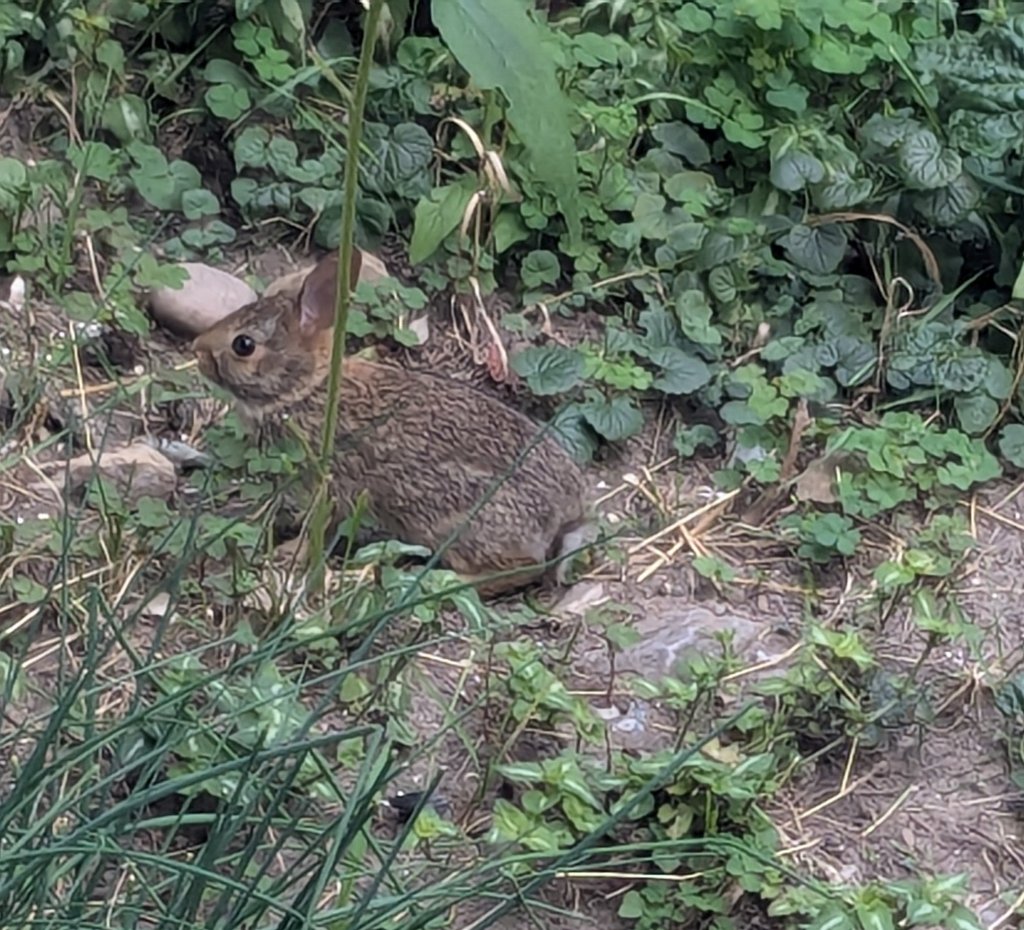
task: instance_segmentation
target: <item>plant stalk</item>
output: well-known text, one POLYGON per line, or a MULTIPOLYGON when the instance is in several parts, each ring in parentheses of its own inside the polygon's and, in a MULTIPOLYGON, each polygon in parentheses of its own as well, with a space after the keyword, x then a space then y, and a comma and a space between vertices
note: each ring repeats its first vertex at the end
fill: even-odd
POLYGON ((324 547, 326 531, 331 511, 328 489, 336 436, 348 316, 354 282, 350 280, 358 184, 359 155, 364 113, 378 27, 385 0, 369 0, 366 15, 355 86, 349 113, 338 264, 338 272, 331 363, 328 381, 327 401, 320 453, 320 477, 311 519, 309 542, 310 592, 321 591, 323 586, 325 558, 324 547))

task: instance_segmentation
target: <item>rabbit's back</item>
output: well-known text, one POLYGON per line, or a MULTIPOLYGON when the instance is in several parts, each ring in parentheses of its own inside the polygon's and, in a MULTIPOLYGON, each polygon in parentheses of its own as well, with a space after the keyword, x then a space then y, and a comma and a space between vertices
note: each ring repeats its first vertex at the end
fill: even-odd
POLYGON ((340 497, 349 501, 363 489, 369 493, 372 513, 382 528, 408 541, 437 549, 458 531, 458 540, 448 547, 446 562, 465 572, 476 566, 542 562, 556 555, 561 537, 584 520, 583 481, 579 468, 561 444, 529 418, 470 385, 428 374, 350 359, 341 394, 338 450, 333 470, 340 497))

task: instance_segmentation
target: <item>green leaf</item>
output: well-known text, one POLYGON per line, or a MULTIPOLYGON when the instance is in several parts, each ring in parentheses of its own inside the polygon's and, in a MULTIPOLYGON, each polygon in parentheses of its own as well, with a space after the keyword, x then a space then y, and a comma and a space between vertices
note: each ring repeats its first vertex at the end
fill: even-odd
POLYGON ((609 441, 621 441, 642 431, 644 420, 642 412, 635 406, 630 398, 621 395, 608 400, 590 401, 580 405, 580 409, 587 421, 597 433, 609 441))
POLYGON ((707 32, 711 29, 715 21, 711 13, 692 2, 686 2, 676 11, 675 18, 676 23, 683 31, 699 34, 707 32))
POLYGON ((918 194, 913 199, 913 204, 916 210, 929 221, 942 226, 951 227, 968 217, 982 199, 981 191, 977 182, 966 173, 960 175, 949 185, 918 194))
POLYGON ((121 44, 112 39, 106 39, 97 46, 95 56, 98 63, 104 65, 121 77, 124 73, 125 55, 121 44))
POLYGON ((0 162, 0 210, 9 215, 17 214, 29 193, 28 172, 26 166, 20 160, 9 157, 1 157, 0 162))
POLYGON ((628 920, 637 920, 644 916, 646 909, 645 901, 639 891, 631 890, 624 895, 618 910, 618 916, 628 920))
POLYGON ((954 401, 954 405, 961 428, 970 435, 979 435, 995 422, 999 412, 999 405, 997 401, 985 394, 979 393, 957 396, 954 401))
POLYGON ((550 29, 529 17, 524 0, 433 0, 431 7, 433 21, 450 50, 471 75, 475 84, 483 90, 501 89, 508 101, 507 118, 529 153, 532 170, 557 198, 573 244, 579 243, 582 233, 579 205, 579 182, 575 141, 572 134, 573 108, 558 82, 555 56, 551 53, 557 42, 550 29))
POLYGON ((125 94, 109 99, 102 112, 101 121, 102 127, 112 133, 120 142, 125 143, 138 139, 147 140, 151 137, 149 108, 145 100, 134 94, 125 94))
POLYGON ((694 128, 685 123, 677 121, 669 123, 661 123, 654 126, 651 131, 653 137, 668 151, 681 156, 695 167, 700 167, 711 161, 710 149, 694 128))
POLYGON ((999 451, 1010 463, 1019 468, 1024 468, 1024 425, 1018 424, 1009 424, 1002 430, 999 440, 999 451))
POLYGON ((533 392, 539 395, 547 395, 563 393, 577 386, 582 378, 583 370, 583 356, 575 349, 559 346, 528 347, 512 357, 511 366, 516 373, 525 379, 533 392))
POLYGON ((880 900, 870 903, 860 903, 854 907, 862 930, 893 930, 894 926, 893 913, 890 907, 886 902, 880 900))
POLYGON ((836 271, 844 258, 847 245, 846 234, 839 224, 811 227, 800 224, 792 228, 782 240, 787 255, 793 263, 814 274, 825 275, 836 271))
POLYGON ((220 210, 219 202, 213 193, 202 188, 183 192, 181 206, 186 219, 195 220, 218 214, 220 210))
POLYGON ((211 113, 218 118, 231 121, 238 119, 250 109, 251 101, 248 91, 243 87, 238 87, 224 83, 215 85, 207 90, 204 95, 204 100, 211 113))
POLYGON ((236 168, 239 172, 246 167, 264 168, 267 163, 267 147, 270 140, 270 134, 261 127, 246 127, 235 140, 233 150, 236 168))
POLYGON ((513 208, 503 208, 499 213, 492 226, 492 232, 495 251, 501 255, 514 245, 529 238, 530 233, 523 223, 517 210, 513 208))
POLYGON ((169 163, 160 151, 151 146, 136 144, 128 150, 137 164, 129 171, 129 175, 141 196, 157 209, 166 210, 180 210, 183 193, 201 187, 201 177, 196 167, 182 159, 169 163))
POLYGON ((961 906, 956 906, 951 909, 949 914, 942 923, 944 930, 980 930, 984 925, 977 915, 965 907, 961 906))
POLYGON ((580 409, 578 404, 569 404, 552 420, 551 433, 570 453, 576 461, 584 464, 592 460, 598 444, 593 433, 580 409))
MULTIPOLYGON (((112 148, 105 143, 96 141, 86 141, 80 146, 74 144, 69 146, 67 154, 69 159, 77 170, 81 171, 87 176, 101 181, 110 182, 120 168, 120 157, 112 148)), ((4 183, 0 176, 0 186, 4 183)))
POLYGON ((558 258, 554 253, 548 250, 534 250, 527 254, 522 263, 520 270, 523 284, 530 288, 536 288, 546 284, 554 284, 559 278, 561 271, 558 258))
POLYGON ((474 178, 463 178, 460 182, 433 189, 426 198, 421 199, 415 208, 413 230, 409 253, 409 261, 415 265, 429 258, 449 235, 459 226, 468 203, 477 188, 474 178))
POLYGON ((366 139, 373 156, 369 161, 367 170, 383 194, 401 193, 405 184, 422 179, 426 188, 427 170, 433 158, 433 139, 426 129, 416 123, 406 122, 393 126, 374 124, 367 126, 366 139))
POLYGON ((855 925, 851 917, 843 910, 833 903, 824 908, 815 916, 813 920, 806 924, 807 930, 855 930, 855 925))
MULTIPOLYGON (((722 342, 721 332, 711 324, 713 311, 704 293, 697 289, 688 289, 677 295, 675 302, 675 309, 682 331, 687 338, 698 345, 717 346, 722 342)), ((715 286, 710 279, 717 277, 727 276, 731 287, 732 300, 737 295, 727 266, 718 266, 709 276, 709 283, 713 288, 716 297, 724 301, 723 286, 715 286)))
POLYGON ((682 457, 687 458, 693 456, 700 447, 713 448, 718 443, 719 437, 717 432, 710 426, 706 424, 697 424, 691 427, 684 427, 679 429, 673 441, 673 447, 682 457))
POLYGON ((663 370, 660 375, 653 383, 653 387, 668 394, 691 394, 707 384, 711 379, 711 371, 703 360, 680 349, 668 346, 654 349, 649 354, 649 359, 663 370))
POLYGON ((823 181, 826 175, 825 166, 816 156, 806 152, 791 148, 777 155, 772 154, 770 180, 775 187, 781 190, 792 192, 803 190, 809 185, 823 181))
POLYGON ((670 230, 669 216, 665 211, 667 202, 663 196, 646 192, 638 195, 632 210, 632 213, 636 227, 642 237, 647 239, 662 240, 666 238, 670 230))
POLYGON ((287 137, 275 135, 269 142, 266 148, 267 166, 281 177, 288 177, 291 171, 296 167, 299 156, 297 144, 287 137))
POLYGON ((933 132, 927 129, 920 129, 906 137, 899 150, 899 163, 906 183, 909 187, 921 190, 931 190, 951 185, 961 174, 963 169, 961 157, 956 151, 943 146, 933 132))

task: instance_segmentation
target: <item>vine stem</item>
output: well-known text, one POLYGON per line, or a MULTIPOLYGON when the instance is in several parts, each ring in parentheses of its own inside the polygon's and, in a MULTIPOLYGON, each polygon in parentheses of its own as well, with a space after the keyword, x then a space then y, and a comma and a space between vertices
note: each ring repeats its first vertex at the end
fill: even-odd
MULTIPOLYGON (((362 42, 354 90, 350 106, 343 185, 343 196, 331 365, 328 378, 326 411, 321 439, 319 481, 311 517, 309 543, 310 592, 321 591, 323 586, 325 561, 324 542, 331 511, 328 491, 336 436, 347 326, 352 290, 351 267, 358 187, 358 167, 364 114, 375 43, 384 0, 369 0, 364 21, 362 42)), ((340 83, 328 68, 326 76, 331 83, 340 83)))

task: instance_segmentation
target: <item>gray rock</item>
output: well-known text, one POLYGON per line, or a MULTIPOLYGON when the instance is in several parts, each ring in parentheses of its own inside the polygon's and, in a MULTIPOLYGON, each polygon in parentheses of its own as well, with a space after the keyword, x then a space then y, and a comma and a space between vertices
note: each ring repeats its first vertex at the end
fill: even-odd
POLYGON ((176 488, 177 478, 173 463, 145 441, 138 441, 128 446, 104 451, 95 458, 86 453, 72 459, 67 463, 72 493, 81 493, 95 475, 113 483, 123 495, 127 503, 134 504, 143 496, 165 499, 171 496, 176 488))
POLYGON ((177 334, 194 338, 237 309, 256 300, 257 294, 247 283, 226 272, 201 263, 183 263, 178 266, 186 270, 188 278, 180 289, 165 287, 156 288, 148 294, 148 307, 153 318, 159 323, 177 334))

